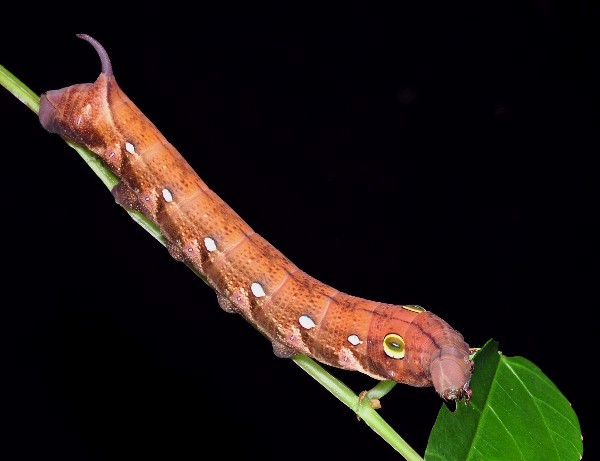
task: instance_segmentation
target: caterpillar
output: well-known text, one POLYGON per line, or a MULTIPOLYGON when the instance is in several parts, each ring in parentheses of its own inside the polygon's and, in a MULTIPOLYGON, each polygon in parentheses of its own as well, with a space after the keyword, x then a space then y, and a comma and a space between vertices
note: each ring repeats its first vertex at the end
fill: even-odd
POLYGON ((270 340, 275 354, 282 359, 304 354, 330 366, 361 372, 378 380, 390 380, 417 387, 432 387, 446 402, 471 397, 470 381, 473 369, 469 347, 462 335, 441 318, 417 305, 396 305, 368 300, 341 292, 315 279, 299 268, 256 232, 203 181, 179 152, 125 94, 116 83, 108 53, 97 40, 85 34, 76 35, 92 45, 101 60, 101 72, 94 83, 79 84, 45 92, 40 98, 39 121, 44 129, 86 147, 96 154, 119 179, 111 194, 119 205, 140 212, 156 225, 166 240, 169 255, 195 269, 216 293, 219 306, 227 312, 240 314, 270 340))

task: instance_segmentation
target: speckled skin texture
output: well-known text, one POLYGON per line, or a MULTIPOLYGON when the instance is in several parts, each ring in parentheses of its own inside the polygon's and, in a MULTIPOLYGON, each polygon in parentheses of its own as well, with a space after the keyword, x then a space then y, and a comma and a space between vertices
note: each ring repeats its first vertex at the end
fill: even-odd
POLYGON ((281 357, 290 357, 301 352, 331 366, 359 371, 377 379, 388 379, 418 387, 433 386, 443 399, 456 400, 470 395, 469 383, 472 371, 469 349, 462 336, 441 318, 419 307, 386 304, 352 296, 341 292, 309 276, 253 230, 247 223, 204 183, 183 157, 120 89, 116 82, 107 53, 99 43, 87 35, 79 35, 96 49, 102 62, 102 72, 94 84, 79 84, 46 93, 41 97, 39 119, 45 129, 89 148, 121 179, 113 191, 116 201, 125 207, 139 211, 156 224, 167 241, 170 254, 202 274, 217 294, 219 305, 228 312, 238 313, 258 328, 273 344, 274 352, 281 357))

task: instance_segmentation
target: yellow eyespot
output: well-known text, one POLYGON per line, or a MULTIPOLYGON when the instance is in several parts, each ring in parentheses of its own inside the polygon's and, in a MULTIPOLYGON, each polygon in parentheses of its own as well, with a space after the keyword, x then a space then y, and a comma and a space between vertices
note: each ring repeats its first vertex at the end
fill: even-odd
POLYGON ((405 342, 403 338, 397 334, 391 333, 386 335, 383 341, 383 347, 385 354, 392 358, 397 359, 402 359, 405 355, 405 342))
POLYGON ((410 311, 420 313, 420 312, 424 312, 427 310, 422 307, 418 305, 402 305, 401 307, 405 309, 410 311))

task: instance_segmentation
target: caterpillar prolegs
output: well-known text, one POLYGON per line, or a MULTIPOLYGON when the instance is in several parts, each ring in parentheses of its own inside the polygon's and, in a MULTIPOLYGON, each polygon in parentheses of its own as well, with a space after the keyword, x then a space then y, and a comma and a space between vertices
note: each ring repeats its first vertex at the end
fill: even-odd
POLYGON ((217 294, 218 303, 225 311, 239 313, 269 339, 277 356, 288 357, 301 353, 331 366, 358 371, 377 379, 387 379, 419 387, 432 386, 444 400, 469 399, 472 364, 469 358, 469 348, 462 335, 441 318, 417 305, 395 305, 372 301, 343 293, 309 276, 253 230, 243 219, 206 185, 182 156, 122 91, 116 82, 108 54, 99 42, 81 33, 78 37, 90 43, 99 55, 103 67, 95 83, 81 84, 47 92, 41 96, 39 119, 45 129, 86 147, 99 156, 120 181, 111 191, 117 202, 123 206, 140 212, 157 225, 165 239, 170 255, 201 273, 217 294))

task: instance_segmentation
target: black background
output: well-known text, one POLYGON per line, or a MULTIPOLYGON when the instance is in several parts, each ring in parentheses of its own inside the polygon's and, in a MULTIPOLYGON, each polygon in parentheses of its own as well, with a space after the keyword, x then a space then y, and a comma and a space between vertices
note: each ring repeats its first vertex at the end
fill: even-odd
MULTIPOLYGON (((591 375, 597 285, 594 228, 597 213, 598 81, 597 12, 586 3, 537 1, 452 5, 389 3, 372 6, 360 2, 312 6, 308 4, 196 6, 197 13, 175 3, 122 12, 109 4, 88 5, 93 14, 78 9, 25 11, 4 19, 17 27, 1 33, 0 62, 37 93, 95 79, 101 67, 92 47, 74 36, 86 32, 100 41, 109 53, 119 85, 190 162, 202 178, 252 226, 305 271, 340 290, 379 301, 420 304, 440 315, 463 333, 470 346, 480 346, 493 337, 507 356, 522 355, 537 364, 570 400, 581 421, 586 459, 594 459, 591 408, 597 399, 591 375)), ((398 459, 396 452, 291 361, 275 358, 268 342, 240 317, 226 314, 218 307, 214 293, 187 268, 171 259, 164 248, 131 220, 82 160, 56 136, 44 132, 34 114, 2 88, 0 95, 3 182, 3 326, 0 460, 204 459, 211 451, 217 459, 244 456, 263 459, 398 459)), ((384 400, 381 415, 421 454, 441 403, 433 390, 399 386, 384 400)), ((358 392, 375 384, 369 377, 332 370, 358 392)))

